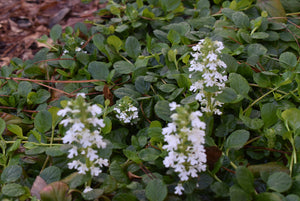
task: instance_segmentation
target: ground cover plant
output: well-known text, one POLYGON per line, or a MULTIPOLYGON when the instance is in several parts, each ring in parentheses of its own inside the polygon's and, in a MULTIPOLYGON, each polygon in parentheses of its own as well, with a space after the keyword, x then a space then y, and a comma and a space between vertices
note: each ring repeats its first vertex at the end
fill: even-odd
POLYGON ((55 25, 48 36, 44 36, 38 40, 49 46, 39 51, 32 60, 13 59, 9 66, 0 67, 0 132, 1 200, 111 200, 115 201, 148 200, 152 201, 175 200, 225 200, 292 201, 300 200, 300 139, 299 135, 300 119, 299 99, 300 67, 298 60, 299 50, 299 20, 297 16, 300 5, 298 1, 259 1, 239 0, 229 1, 185 0, 123 0, 119 1, 108 1, 106 7, 97 12, 100 17, 98 21, 86 21, 64 29, 59 25, 55 25))

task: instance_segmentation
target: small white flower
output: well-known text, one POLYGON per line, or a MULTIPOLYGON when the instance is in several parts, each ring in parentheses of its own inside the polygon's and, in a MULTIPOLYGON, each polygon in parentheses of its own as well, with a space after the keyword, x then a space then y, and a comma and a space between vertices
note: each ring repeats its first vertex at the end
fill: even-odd
POLYGON ((81 96, 82 98, 86 98, 86 97, 85 93, 79 93, 75 96, 77 97, 81 96))
POLYGON ((176 108, 180 106, 180 104, 179 106, 176 102, 172 102, 170 104, 169 103, 170 111, 174 111, 176 108))
POLYGON ((98 105, 94 104, 93 105, 88 107, 88 111, 93 115, 91 116, 96 116, 98 113, 98 115, 102 113, 102 110, 98 105))
POLYGON ((68 107, 67 107, 63 109, 58 111, 57 114, 59 116, 60 116, 64 117, 68 112, 72 112, 72 109, 68 107))
POLYGON ((82 49, 83 48, 77 47, 76 47, 75 51, 78 52, 80 52, 82 49))
POLYGON ((184 189, 181 183, 179 183, 175 188, 175 194, 182 195, 182 191, 184 191, 184 189))
POLYGON ((69 150, 68 151, 69 153, 67 157, 69 158, 73 158, 73 157, 78 155, 78 151, 76 146, 74 146, 69 150))
POLYGON ((89 192, 93 190, 90 186, 88 186, 84 189, 83 193, 85 193, 89 192))

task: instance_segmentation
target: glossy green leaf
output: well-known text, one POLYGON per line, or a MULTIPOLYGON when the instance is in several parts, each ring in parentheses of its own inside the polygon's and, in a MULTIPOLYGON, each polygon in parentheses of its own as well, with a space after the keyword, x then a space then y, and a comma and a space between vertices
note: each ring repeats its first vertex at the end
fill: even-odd
POLYGON ((55 166, 51 166, 46 168, 41 172, 40 177, 42 177, 44 179, 47 184, 54 183, 52 182, 59 181, 61 177, 61 169, 55 166))
POLYGON ((86 200, 94 200, 98 198, 102 195, 103 195, 104 191, 103 189, 94 189, 90 191, 85 193, 82 193, 83 198, 86 200))
POLYGON ((119 98, 121 98, 125 96, 128 96, 132 98, 137 98, 141 96, 142 95, 138 92, 130 88, 122 87, 123 88, 118 88, 118 89, 114 91, 115 96, 119 98))
POLYGON ((121 74, 129 74, 133 72, 135 68, 135 66, 133 64, 126 61, 117 61, 113 66, 116 71, 117 72, 121 74))
POLYGON ((166 11, 168 12, 174 10, 178 7, 180 6, 181 1, 179 0, 161 0, 160 3, 162 4, 162 8, 166 11))
POLYGON ((260 44, 256 43, 254 44, 250 44, 248 47, 247 52, 249 56, 256 55, 261 56, 266 54, 268 50, 267 49, 267 48, 260 44))
POLYGON ((234 102, 237 98, 237 95, 234 89, 230 88, 226 88, 221 92, 223 93, 218 94, 216 98, 219 101, 223 103, 230 103, 234 102))
POLYGON ((126 52, 128 55, 130 57, 134 59, 135 59, 140 55, 141 51, 141 46, 139 42, 135 37, 131 36, 127 38, 125 44, 125 48, 126 52))
POLYGON ((125 171, 117 161, 113 161, 110 165, 109 167, 110 175, 114 177, 118 182, 123 183, 128 183, 129 181, 129 179, 125 171))
POLYGON ((10 165, 12 166, 7 166, 3 171, 1 175, 1 181, 4 183, 8 183, 17 181, 21 176, 22 174, 22 167, 18 165, 10 165))
POLYGON ((50 31, 50 35, 51 39, 55 42, 58 38, 59 39, 62 33, 62 29, 61 25, 57 24, 53 26, 50 31))
POLYGON ((230 87, 235 90, 238 94, 240 94, 244 96, 247 96, 250 89, 250 87, 247 80, 242 76, 240 74, 234 73, 230 73, 229 77, 230 87))
POLYGON ((26 81, 23 81, 19 83, 18 88, 18 94, 20 94, 20 96, 25 97, 27 97, 28 93, 31 92, 32 88, 32 84, 26 81))
POLYGON ((169 102, 164 100, 160 100, 162 101, 159 101, 155 104, 154 109, 156 115, 160 118, 166 121, 171 121, 170 114, 171 116, 171 112, 169 106, 169 102))
POLYGON ((300 110, 296 108, 290 108, 288 109, 284 111, 283 111, 281 115, 287 125, 291 126, 291 128, 295 131, 300 127, 300 123, 299 125, 300 119, 300 110))
POLYGON ((276 115, 277 107, 277 106, 272 103, 268 103, 264 104, 261 108, 261 117, 264 122, 264 126, 267 128, 275 124, 278 120, 277 113, 276 115))
POLYGON ((92 61, 94 62, 89 63, 88 70, 91 75, 94 79, 101 80, 106 80, 108 75, 109 75, 109 67, 112 65, 109 63, 100 62, 96 61, 92 61))
POLYGON ((61 60, 59 60, 59 64, 60 64, 62 68, 67 69, 74 69, 76 67, 76 63, 73 57, 72 57, 68 55, 63 55, 62 57, 61 55, 61 60))
POLYGON ((11 183, 4 185, 1 190, 2 194, 10 197, 18 197, 26 193, 25 189, 22 185, 14 183, 11 183))
POLYGON ((247 142, 250 136, 250 135, 249 131, 243 130, 237 130, 230 134, 225 143, 225 147, 228 149, 239 149, 243 147, 246 142, 247 142))
POLYGON ((281 54, 279 58, 279 62, 282 67, 287 68, 293 68, 297 65, 298 61, 297 63, 297 58, 294 53, 289 52, 285 52, 281 54))
POLYGON ((144 76, 139 76, 135 81, 135 87, 137 91, 143 94, 147 94, 147 93, 150 89, 151 84, 150 83, 145 81, 144 78, 144 76))
POLYGON ((45 132, 50 130, 52 126, 52 116, 50 112, 45 110, 41 111, 36 115, 36 116, 34 120, 34 125, 37 130, 42 133, 46 133, 45 132))
POLYGON ((233 201, 251 201, 252 199, 251 195, 242 189, 238 186, 236 185, 234 185, 230 187, 230 200, 233 201))
POLYGON ((254 200, 257 201, 282 201, 282 200, 277 194, 268 192, 265 192, 261 193, 257 195, 256 195, 254 200))
POLYGON ((11 132, 15 134, 20 138, 23 138, 23 131, 21 127, 17 125, 13 124, 8 124, 7 127, 7 129, 11 132))
POLYGON ((232 19, 235 25, 239 27, 240 28, 245 28, 245 29, 249 27, 250 25, 249 17, 244 13, 242 12, 234 12, 232 15, 232 19))
POLYGON ((6 125, 5 121, 1 118, 0 119, 0 134, 1 136, 4 131, 6 127, 6 125))
POLYGON ((171 29, 168 34, 167 37, 168 39, 172 44, 173 45, 179 44, 181 40, 181 38, 180 34, 176 31, 172 29, 171 29))
POLYGON ((142 150, 141 150, 138 155, 139 155, 140 158, 144 161, 153 161, 157 159, 159 157, 161 153, 159 150, 152 148, 146 148, 142 150))
POLYGON ((249 193, 253 193, 255 191, 254 186, 254 179, 252 173, 246 167, 240 166, 236 169, 236 178, 238 183, 242 188, 245 191, 249 193))
POLYGON ((133 194, 129 193, 119 193, 113 197, 112 201, 138 201, 138 200, 133 194))
POLYGON ((123 45, 123 44, 122 40, 118 37, 114 35, 112 35, 107 38, 107 43, 113 46, 116 50, 118 52, 122 49, 123 45))
POLYGON ((287 173, 281 172, 276 172, 269 176, 267 183, 268 188, 280 193, 289 190, 292 185, 292 179, 287 173))
POLYGON ((158 179, 154 179, 149 182, 146 187, 146 197, 151 201, 162 201, 166 198, 167 194, 167 187, 162 180, 158 179))

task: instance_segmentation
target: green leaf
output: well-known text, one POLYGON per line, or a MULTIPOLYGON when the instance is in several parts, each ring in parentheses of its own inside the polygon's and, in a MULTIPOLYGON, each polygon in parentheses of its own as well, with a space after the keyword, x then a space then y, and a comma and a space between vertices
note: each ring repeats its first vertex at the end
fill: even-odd
POLYGON ((250 87, 247 80, 242 76, 240 74, 234 73, 230 73, 229 77, 230 87, 235 90, 238 94, 240 94, 244 96, 248 96, 248 93, 250 89, 250 87))
POLYGON ((169 102, 165 100, 160 100, 162 101, 159 101, 155 104, 154 109, 156 115, 160 118, 166 121, 171 121, 170 114, 171 116, 171 112, 169 106, 169 102))
POLYGON ((267 49, 267 48, 260 44, 256 44, 258 43, 254 44, 251 44, 249 45, 247 50, 248 56, 256 55, 261 56, 266 54, 268 50, 267 49))
POLYGON ((62 180, 61 181, 67 184, 68 184, 71 189, 75 189, 77 187, 82 185, 86 182, 87 182, 91 179, 90 176, 89 176, 82 174, 77 173, 79 172, 75 172, 66 177, 62 180))
POLYGON ((225 88, 222 92, 222 93, 217 95, 216 99, 223 103, 230 103, 234 102, 237 98, 237 95, 234 89, 230 88, 225 88))
POLYGON ((107 38, 107 43, 113 46, 116 50, 118 52, 122 49, 123 45, 123 44, 122 40, 118 37, 114 35, 112 35, 107 38))
POLYGON ((0 134, 1 136, 4 131, 6 127, 6 125, 5 121, 1 118, 0 119, 0 134))
POLYGON ((268 188, 275 191, 280 193, 289 190, 292 185, 292 179, 287 173, 281 172, 276 172, 274 173, 268 177, 267 184, 268 188))
POLYGON ((167 187, 165 183, 162 180, 158 179, 153 179, 155 180, 151 180, 147 185, 145 191, 146 189, 146 197, 151 201, 162 201, 166 198, 167 194, 167 187))
POLYGON ((225 143, 225 147, 228 149, 235 149, 237 150, 243 147, 244 145, 248 140, 250 136, 250 135, 249 131, 243 130, 237 130, 230 134, 225 143))
POLYGON ((242 12, 234 12, 232 15, 232 19, 235 25, 239 27, 239 28, 243 28, 247 29, 250 25, 249 17, 244 13, 242 12))
POLYGON ((7 151, 7 153, 10 153, 16 151, 19 147, 20 149, 20 147, 22 140, 21 139, 17 139, 9 148, 7 151))
POLYGON ((94 200, 98 198, 102 195, 103 195, 104 190, 102 189, 94 189, 86 193, 82 193, 82 197, 86 200, 94 200))
POLYGON ((294 53, 289 52, 285 52, 281 54, 279 58, 279 62, 282 67, 289 69, 293 68, 298 64, 297 59, 297 58, 294 53))
POLYGON ((59 181, 61 178, 61 169, 55 166, 51 166, 46 168, 41 172, 40 177, 42 177, 44 179, 47 184, 54 183, 52 182, 59 181))
POLYGON ((14 183, 10 183, 3 186, 3 187, 1 191, 3 194, 4 195, 11 197, 18 197, 26 193, 25 188, 19 184, 14 183))
POLYGON ((52 107, 47 111, 49 111, 52 117, 52 126, 53 128, 57 125, 59 121, 62 117, 58 116, 57 113, 60 109, 61 108, 56 107, 52 107))
POLYGON ((136 98, 140 97, 141 95, 140 93, 130 88, 125 87, 121 87, 114 91, 115 96, 119 98, 121 98, 125 96, 128 96, 135 99, 136 98))
POLYGON ((96 61, 94 61, 90 63, 88 67, 88 71, 94 79, 101 80, 106 80, 109 74, 109 67, 112 65, 109 63, 100 62, 96 61))
POLYGON ((256 195, 254 200, 257 201, 282 201, 282 200, 277 194, 268 192, 264 192, 262 193, 258 193, 260 194, 256 195))
POLYGON ((144 78, 144 76, 139 76, 135 81, 135 87, 137 91, 143 94, 146 94, 149 90, 151 85, 150 83, 145 81, 144 78))
POLYGON ((19 93, 21 97, 27 97, 28 93, 31 92, 32 88, 32 84, 26 81, 23 81, 19 83, 18 88, 18 95, 19 93))
POLYGON ((146 148, 142 150, 141 150, 138 155, 139 155, 140 158, 144 161, 154 161, 158 158, 161 153, 159 150, 152 148, 146 148))
POLYGON ((61 60, 59 60, 59 64, 60 64, 62 68, 67 69, 74 69, 76 67, 76 63, 73 57, 72 57, 68 55, 63 55, 62 57, 61 55, 61 60))
POLYGON ((236 178, 238 183, 242 188, 245 191, 249 193, 251 193, 255 191, 254 186, 254 179, 252 173, 245 167, 241 166, 236 169, 236 178))
POLYGON ((133 72, 135 68, 135 66, 133 64, 126 61, 117 61, 113 66, 116 71, 117 72, 121 74, 129 74, 133 72))
POLYGON ((121 166, 117 161, 113 161, 110 165, 109 167, 110 175, 114 177, 118 182, 124 183, 128 183, 129 181, 129 179, 127 175, 121 166))
POLYGON ((110 175, 108 175, 105 179, 101 187, 102 190, 103 188, 104 192, 105 193, 111 193, 115 191, 117 189, 118 185, 117 181, 110 175))
POLYGON ((141 51, 141 46, 139 42, 135 37, 131 36, 129 36, 126 41, 125 44, 125 49, 129 57, 133 58, 134 59, 135 59, 140 55, 141 51))
POLYGON ((47 90, 43 89, 40 89, 36 92, 30 92, 27 97, 27 102, 30 104, 40 104, 44 102, 49 98, 50 98, 51 95, 50 94, 47 90))
POLYGON ((129 193, 119 193, 113 197, 112 201, 138 201, 138 200, 133 194, 129 193))
POLYGON ((227 67, 226 70, 229 73, 233 73, 237 71, 238 67, 238 63, 236 59, 232 56, 228 54, 222 54, 221 56, 221 60, 225 63, 227 67))
POLYGON ((300 197, 298 195, 294 194, 290 194, 286 196, 286 200, 289 201, 300 201, 300 197))
POLYGON ((251 38, 256 39, 265 39, 269 37, 269 34, 265 32, 256 32, 252 34, 251 37, 251 38))
POLYGON ((83 64, 86 65, 89 63, 89 55, 83 52, 77 52, 76 55, 76 59, 83 64))
POLYGON ((253 119, 249 117, 241 115, 240 114, 240 118, 247 127, 251 129, 256 130, 260 129, 264 124, 263 120, 262 120, 258 118, 253 118, 253 119))
POLYGON ((169 12, 173 10, 174 10, 180 6, 181 2, 180 0, 160 0, 162 7, 164 10, 165 11, 169 12))
POLYGON ((168 34, 167 36, 168 40, 173 44, 171 45, 176 45, 180 43, 181 39, 181 38, 180 34, 176 31, 172 29, 171 29, 168 34))
POLYGON ((8 124, 7 127, 8 130, 13 133, 16 134, 19 138, 23 138, 23 132, 21 127, 17 125, 13 124, 8 124))
POLYGON ((11 166, 7 166, 3 171, 1 175, 1 181, 4 183, 8 183, 17 181, 21 176, 22 174, 22 167, 21 167, 17 165, 9 165, 11 166))
POLYGON ((50 35, 51 39, 55 42, 58 38, 59 39, 62 33, 62 29, 61 25, 57 24, 53 26, 50 31, 50 35))
POLYGON ((277 113, 276 115, 277 111, 276 113, 277 109, 277 106, 272 103, 267 103, 263 105, 261 109, 261 117, 264 122, 264 126, 267 128, 275 124, 278 120, 277 113))
POLYGON ((41 200, 44 201, 71 201, 72 199, 72 197, 70 193, 67 192, 69 192, 69 188, 68 185, 62 182, 58 181, 59 182, 54 182, 50 184, 44 188, 40 192, 41 200))
POLYGON ((215 196, 222 197, 227 197, 229 194, 229 188, 227 184, 223 182, 217 182, 213 183, 210 187, 212 191, 217 195, 215 196))
POLYGON ((45 151, 47 155, 55 157, 64 155, 66 153, 64 152, 60 149, 60 146, 52 146, 54 147, 50 147, 46 148, 46 151, 45 151))
POLYGON ((103 134, 107 134, 111 132, 112 126, 112 121, 109 119, 111 118, 105 117, 104 120, 105 127, 101 129, 101 131, 103 134))
POLYGON ((238 186, 236 185, 234 185, 230 187, 230 201, 251 201, 252 199, 251 195, 246 192, 238 186))
POLYGON ((137 152, 135 151, 133 151, 125 149, 124 148, 123 152, 126 157, 130 160, 131 160, 136 163, 139 164, 142 162, 138 155, 137 156, 137 152))
POLYGON ((34 120, 34 125, 37 130, 42 133, 46 133, 45 132, 50 130, 52 126, 52 116, 50 112, 45 110, 41 111, 36 115, 36 116, 34 120))
POLYGON ((159 88, 160 90, 166 93, 169 93, 173 91, 177 88, 177 86, 173 84, 162 84, 164 85, 160 85, 159 88))
POLYGON ((300 110, 296 108, 290 108, 288 109, 284 111, 283 111, 281 115, 285 122, 287 126, 290 125, 295 132, 300 126, 299 121, 300 123, 300 110))

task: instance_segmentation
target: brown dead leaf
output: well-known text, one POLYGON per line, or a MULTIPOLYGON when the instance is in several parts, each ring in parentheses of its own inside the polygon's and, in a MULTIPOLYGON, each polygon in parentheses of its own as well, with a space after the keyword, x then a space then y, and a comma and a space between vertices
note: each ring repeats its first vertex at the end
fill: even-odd
POLYGON ((32 196, 36 196, 39 199, 41 199, 40 195, 40 191, 46 187, 47 185, 47 184, 44 179, 39 176, 37 176, 32 186, 31 190, 31 194, 32 196))

